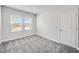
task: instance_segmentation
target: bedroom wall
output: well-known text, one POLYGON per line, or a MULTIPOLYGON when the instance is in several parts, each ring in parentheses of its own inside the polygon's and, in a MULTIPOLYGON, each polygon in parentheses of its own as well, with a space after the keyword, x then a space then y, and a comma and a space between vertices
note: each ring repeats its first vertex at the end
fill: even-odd
POLYGON ((34 14, 29 13, 17 10, 6 7, 3 6, 2 9, 2 16, 3 22, 2 20, 3 25, 2 23, 3 27, 2 30, 3 28, 3 38, 2 42, 9 41, 7 40, 12 40, 23 37, 27 36, 32 35, 35 33, 35 23, 36 15, 34 14), (27 17, 32 17, 33 21, 33 23, 32 28, 33 26, 32 30, 28 30, 15 32, 11 32, 10 18, 11 15, 17 15, 26 17, 29 16, 27 17))
POLYGON ((37 29, 36 33, 41 36, 49 39, 55 41, 59 42, 58 35, 58 29, 57 24, 58 26, 58 19, 57 21, 58 16, 56 15, 59 15, 55 13, 51 11, 52 12, 48 12, 42 13, 38 15, 37 16, 37 24, 36 22, 37 26, 36 25, 37 29))

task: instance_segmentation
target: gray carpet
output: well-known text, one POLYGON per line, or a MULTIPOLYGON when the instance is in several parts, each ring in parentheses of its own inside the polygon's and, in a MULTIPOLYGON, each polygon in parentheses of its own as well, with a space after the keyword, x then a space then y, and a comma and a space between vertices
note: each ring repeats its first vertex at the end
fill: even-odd
POLYGON ((37 35, 33 35, 26 37, 15 40, 10 41, 2 43, 0 46, 0 53, 78 53, 79 51, 78 51, 74 48, 61 44, 54 42, 50 40, 44 38, 37 35))

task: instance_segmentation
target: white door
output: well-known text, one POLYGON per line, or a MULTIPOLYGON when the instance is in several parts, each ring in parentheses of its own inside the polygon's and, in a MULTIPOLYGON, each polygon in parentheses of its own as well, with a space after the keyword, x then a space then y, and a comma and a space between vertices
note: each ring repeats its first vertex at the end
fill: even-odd
POLYGON ((74 47, 76 48, 77 46, 77 37, 76 33, 77 35, 76 26, 76 19, 77 21, 76 17, 76 13, 72 12, 71 12, 61 15, 60 20, 60 26, 59 30, 60 36, 59 34, 60 38, 60 42, 64 44, 69 46, 74 47))

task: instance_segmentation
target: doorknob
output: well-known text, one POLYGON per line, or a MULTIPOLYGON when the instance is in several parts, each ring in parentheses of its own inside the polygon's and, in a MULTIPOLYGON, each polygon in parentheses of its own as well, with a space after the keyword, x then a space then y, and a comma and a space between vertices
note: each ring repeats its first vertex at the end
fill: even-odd
POLYGON ((61 28, 60 31, 63 31, 61 28))

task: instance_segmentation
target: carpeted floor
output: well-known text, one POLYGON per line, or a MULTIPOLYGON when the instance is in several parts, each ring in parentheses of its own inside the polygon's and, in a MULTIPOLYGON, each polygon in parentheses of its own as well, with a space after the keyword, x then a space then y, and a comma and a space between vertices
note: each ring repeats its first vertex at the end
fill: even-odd
POLYGON ((37 35, 33 35, 31 36, 30 36, 22 38, 15 40, 10 41, 2 43, 0 46, 0 53, 78 53, 79 51, 78 51, 74 48, 61 44, 54 42, 50 40, 44 38, 37 35))

